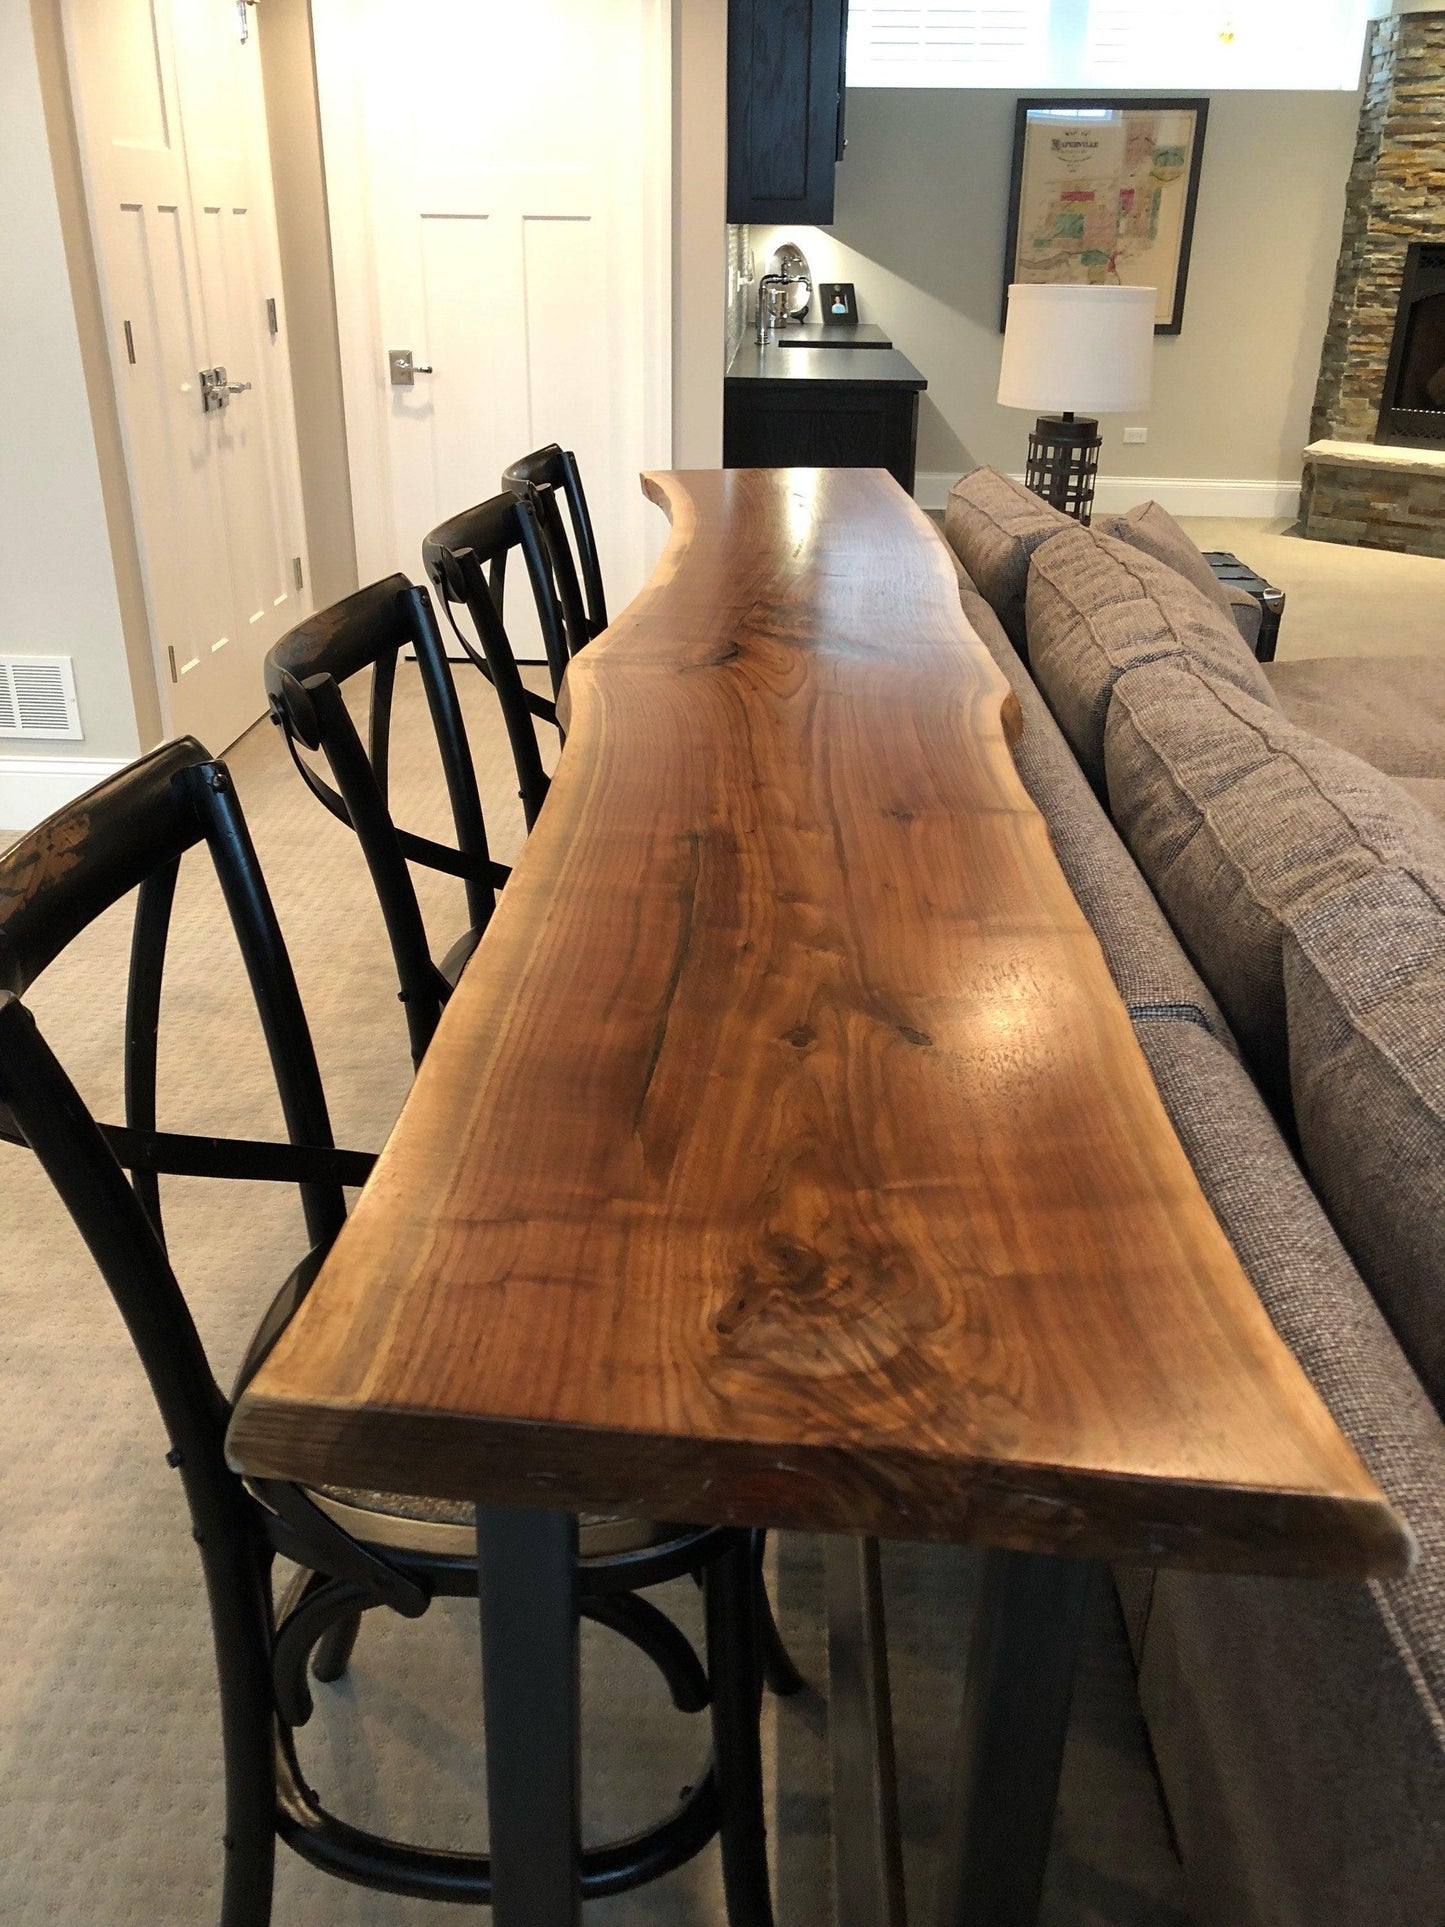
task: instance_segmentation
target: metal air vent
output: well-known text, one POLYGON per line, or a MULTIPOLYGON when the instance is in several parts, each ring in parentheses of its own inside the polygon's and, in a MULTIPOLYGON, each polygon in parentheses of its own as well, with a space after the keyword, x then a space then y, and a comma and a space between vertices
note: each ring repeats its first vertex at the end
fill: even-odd
POLYGON ((82 740, 83 734, 78 711, 71 657, 65 656, 0 656, 0 737, 54 740, 82 740))

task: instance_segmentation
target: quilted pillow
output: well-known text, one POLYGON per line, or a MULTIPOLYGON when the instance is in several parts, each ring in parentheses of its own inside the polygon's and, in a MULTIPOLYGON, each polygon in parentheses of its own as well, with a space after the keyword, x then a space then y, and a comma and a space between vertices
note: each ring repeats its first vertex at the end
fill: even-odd
POLYGON ((1231 622, 1195 588, 1168 566, 1117 540, 1072 523, 1036 549, 1029 566, 1026 607, 1032 669, 1087 776, 1102 793, 1104 781, 1104 730, 1111 694, 1119 677, 1141 664, 1179 657, 1267 706, 1278 707, 1269 681, 1231 622))
POLYGON ((1266 1093, 1282 1112, 1289 1104, 1289 1062, 1282 952, 1285 934, 1319 904, 1393 864, 1445 876, 1445 839, 1438 824, 1393 782, 1346 752, 1315 738, 1221 679, 1202 676, 1183 661, 1150 663, 1125 675, 1115 687, 1104 738, 1109 800, 1113 819, 1233 1028, 1266 1093))
POLYGON ((1091 526, 1096 533, 1112 536, 1161 562, 1185 578, 1234 623, 1246 645, 1253 651, 1259 636, 1262 614, 1259 602, 1245 590, 1233 590, 1217 578, 1203 554, 1179 523, 1159 504, 1150 499, 1121 514, 1093 518, 1091 526))
POLYGON ((1340 1234, 1437 1406, 1445 1413, 1445 844, 1430 853, 1383 863, 1294 920, 1285 938, 1283 959, 1291 1090, 1305 1165, 1340 1234))
POLYGON ((1025 592, 1031 552, 1062 528, 1077 526, 1071 519, 1014 480, 991 467, 980 467, 958 481, 949 493, 944 522, 945 537, 976 586, 994 610, 1014 646, 1022 652, 1026 649, 1025 620, 1025 592))

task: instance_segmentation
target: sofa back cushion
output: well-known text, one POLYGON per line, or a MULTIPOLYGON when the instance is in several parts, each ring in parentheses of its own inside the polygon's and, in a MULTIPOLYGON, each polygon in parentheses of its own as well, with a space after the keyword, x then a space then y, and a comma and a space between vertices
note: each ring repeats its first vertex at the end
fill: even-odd
POLYGON ((1283 1112, 1289 1105, 1289 1068, 1283 966, 1284 933, 1318 903, 1392 864, 1445 869, 1445 840, 1437 823, 1387 778, 1352 756, 1301 730, 1227 681, 1204 676, 1178 660, 1147 664, 1124 675, 1115 685, 1104 742, 1109 799, 1114 821, 1215 995, 1271 1101, 1283 1112))
POLYGON ((1269 707, 1277 705, 1270 684, 1231 621, 1172 568, 1118 540, 1072 523, 1039 546, 1029 564, 1026 605, 1031 667, 1086 774, 1101 793, 1104 785, 1104 728, 1112 691, 1119 677, 1139 665, 1178 657, 1269 707))
POLYGON ((955 557, 962 611, 1014 691, 1022 728, 1010 745, 1014 762, 1027 792, 1045 820, 1055 855, 1070 889, 1095 934, 1118 992, 1132 1015, 1165 1014, 1199 1026, 1234 1050, 1228 1027, 1211 993, 1187 958, 1158 903, 1085 778, 1040 693, 989 606, 955 557))
POLYGON ((1125 513, 1094 518, 1090 525, 1096 533, 1111 536, 1156 559, 1188 580, 1235 625, 1252 650, 1260 630, 1261 608, 1256 599, 1243 591, 1231 591, 1214 573, 1204 555, 1178 522, 1157 503, 1151 500, 1137 505, 1125 513))
POLYGON ((1283 961, 1292 1096, 1305 1164, 1343 1238, 1435 1402, 1445 1413, 1445 861, 1397 861, 1378 867, 1294 920, 1285 938, 1283 961))
POLYGON ((1009 477, 990 467, 979 467, 958 481, 949 493, 944 519, 944 535, 975 585, 994 610, 1011 642, 1019 651, 1025 648, 1025 593, 1031 553, 1059 529, 1075 526, 1070 518, 1009 477))

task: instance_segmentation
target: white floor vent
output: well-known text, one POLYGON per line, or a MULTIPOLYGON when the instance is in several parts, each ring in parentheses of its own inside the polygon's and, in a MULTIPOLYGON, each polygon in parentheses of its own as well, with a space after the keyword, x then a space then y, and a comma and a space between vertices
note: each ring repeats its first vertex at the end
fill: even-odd
POLYGON ((72 660, 69 656, 0 656, 0 738, 81 740, 83 736, 76 697, 72 660))

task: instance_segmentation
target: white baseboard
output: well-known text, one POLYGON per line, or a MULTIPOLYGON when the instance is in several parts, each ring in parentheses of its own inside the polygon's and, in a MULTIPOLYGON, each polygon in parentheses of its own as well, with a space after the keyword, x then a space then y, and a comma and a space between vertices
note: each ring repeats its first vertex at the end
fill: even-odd
POLYGON ((126 765, 129 759, 0 756, 0 830, 14 833, 29 830, 53 813, 126 765))
MULTIPOLYGON (((1300 482, 1220 478, 1099 476, 1094 504, 1101 513, 1116 513, 1152 498, 1173 515, 1259 519, 1292 518, 1298 514, 1300 482)), ((916 476, 915 498, 925 509, 942 509, 957 475, 922 472, 916 476)))

